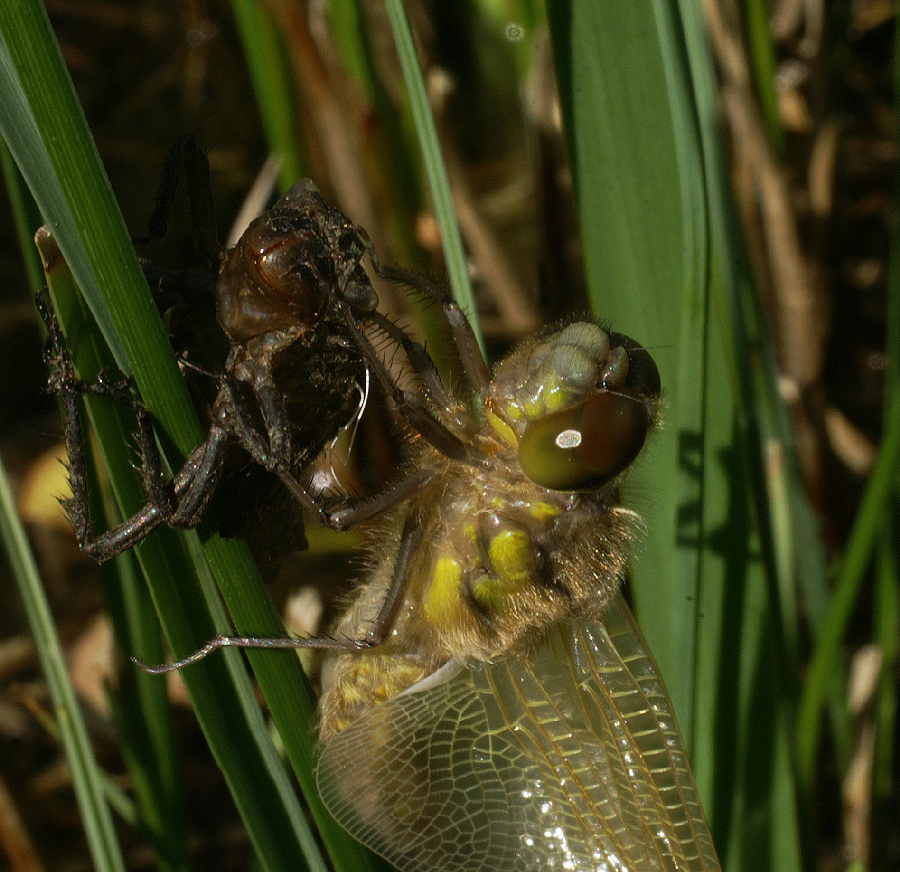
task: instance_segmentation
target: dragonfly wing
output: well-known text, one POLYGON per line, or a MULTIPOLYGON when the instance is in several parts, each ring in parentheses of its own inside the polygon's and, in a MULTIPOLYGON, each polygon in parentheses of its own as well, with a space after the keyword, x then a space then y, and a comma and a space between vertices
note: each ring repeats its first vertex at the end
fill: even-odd
POLYGON ((318 777, 323 800, 337 820, 355 836, 403 870, 477 870, 507 872, 546 869, 630 872, 717 872, 719 868, 667 696, 623 599, 616 597, 601 623, 584 619, 555 627, 528 660, 511 658, 484 666, 446 668, 404 694, 374 708, 327 744, 320 761, 318 777))

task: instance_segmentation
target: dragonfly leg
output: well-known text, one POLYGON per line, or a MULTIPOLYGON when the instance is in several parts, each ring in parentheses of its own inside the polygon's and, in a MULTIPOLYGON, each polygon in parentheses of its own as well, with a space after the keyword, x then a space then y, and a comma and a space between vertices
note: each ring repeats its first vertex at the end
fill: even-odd
POLYGON ((360 227, 358 232, 366 247, 376 274, 382 279, 404 285, 411 288, 424 297, 437 303, 441 306, 465 373, 472 389, 482 396, 488 392, 491 380, 490 373, 474 332, 468 320, 456 300, 440 286, 424 277, 402 268, 383 265, 380 261, 368 236, 360 227))
POLYGON ((358 651, 373 648, 383 643, 390 633, 403 600, 411 561, 424 535, 424 528, 419 518, 412 514, 406 521, 394 565, 391 579, 377 614, 370 628, 362 638, 309 637, 305 638, 286 637, 265 637, 222 635, 215 637, 189 656, 173 662, 157 665, 150 665, 137 658, 132 658, 135 663, 150 674, 164 674, 197 662, 217 650, 230 647, 249 649, 280 650, 312 649, 358 651))
MULTIPOLYGON (((405 389, 398 384, 374 348, 349 306, 340 303, 344 317, 356 341, 386 393, 391 397, 399 413, 412 428, 448 458, 475 465, 481 464, 480 454, 461 439, 448 427, 431 413, 427 399, 419 393, 405 389)), ((408 340, 409 347, 421 349, 421 355, 428 355, 414 340, 408 340)), ((381 319, 366 318, 381 326, 381 319)), ((434 365, 430 363, 426 370, 432 369, 434 365)), ((445 394, 442 386, 440 391, 445 394)), ((395 328, 398 333, 403 332, 395 328)))
POLYGON ((386 490, 374 496, 333 511, 323 511, 324 523, 336 530, 349 530, 364 523, 411 498, 415 493, 432 482, 437 475, 432 471, 422 468, 405 476, 394 483, 386 490))
POLYGON ((96 382, 86 382, 78 378, 65 346, 59 325, 45 292, 36 294, 36 303, 47 328, 48 336, 44 357, 51 371, 50 384, 61 396, 65 414, 65 437, 72 497, 65 501, 81 549, 100 563, 119 554, 138 543, 160 524, 185 527, 196 526, 219 477, 226 433, 214 427, 205 442, 194 451, 173 482, 167 480, 149 411, 133 397, 129 379, 112 379, 102 372, 96 382), (94 535, 90 514, 86 470, 85 442, 79 398, 85 394, 109 397, 130 409, 135 416, 138 426, 136 437, 141 456, 141 474, 148 501, 142 509, 110 530, 94 535))

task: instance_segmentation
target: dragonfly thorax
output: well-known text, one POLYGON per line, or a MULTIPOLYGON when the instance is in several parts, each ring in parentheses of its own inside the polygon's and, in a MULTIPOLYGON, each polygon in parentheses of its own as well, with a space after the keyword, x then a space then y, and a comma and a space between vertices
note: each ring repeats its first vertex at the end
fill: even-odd
MULTIPOLYGON (((322 736, 338 731, 372 706, 408 688, 450 660, 489 662, 514 653, 523 657, 549 626, 578 614, 600 614, 619 585, 623 573, 627 541, 634 535, 636 515, 614 505, 614 487, 600 493, 582 494, 548 491, 508 465, 508 458, 498 454, 481 469, 453 462, 439 483, 424 490, 417 500, 425 533, 408 572, 409 583, 389 640, 375 652, 337 654, 322 704, 322 736)), ((377 570, 336 630, 338 636, 357 637, 371 625, 394 571, 394 549, 404 518, 399 518, 372 538, 385 550, 372 559, 377 570)))
POLYGON ((322 735, 338 732, 374 705, 401 692, 451 660, 487 662, 510 656, 526 656, 552 625, 581 616, 600 616, 619 585, 637 516, 617 505, 617 479, 636 457, 654 421, 659 398, 659 375, 648 353, 631 340, 587 322, 576 322, 558 331, 526 342, 497 367, 485 396, 486 430, 460 428, 458 432, 482 460, 480 464, 449 458, 424 441, 410 467, 434 470, 433 477, 406 507, 374 532, 375 552, 371 578, 337 628, 336 635, 357 639, 372 626, 396 571, 395 560, 403 529, 413 520, 422 533, 404 571, 408 584, 388 640, 375 651, 337 654, 323 700, 322 735))

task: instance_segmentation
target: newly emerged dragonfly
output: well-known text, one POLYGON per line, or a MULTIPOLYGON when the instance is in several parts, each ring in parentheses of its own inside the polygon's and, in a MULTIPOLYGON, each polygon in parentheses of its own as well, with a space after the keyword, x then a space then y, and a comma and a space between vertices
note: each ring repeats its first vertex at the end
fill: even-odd
MULTIPOLYGON (((331 636, 320 639, 217 638, 187 660, 152 671, 181 667, 225 645, 275 648, 316 647, 331 649, 323 674, 320 733, 323 747, 317 775, 322 800, 346 830, 406 872, 535 869, 713 872, 719 867, 666 691, 619 589, 639 517, 618 504, 618 482, 638 455, 658 415, 660 380, 651 355, 629 338, 580 321, 521 344, 490 376, 466 319, 451 300, 442 301, 467 381, 453 393, 444 386, 421 348, 408 339, 403 345, 427 388, 415 396, 395 388, 401 414, 422 437, 413 443, 402 484, 372 502, 328 516, 337 527, 371 517, 371 574, 331 636)), ((429 284, 396 270, 392 274, 439 298, 429 284)))
MULTIPOLYGON (((375 649, 331 654, 321 706, 322 751, 317 780, 324 803, 348 831, 403 870, 603 870, 708 872, 719 867, 666 691, 619 589, 638 517, 618 504, 618 480, 636 458, 657 416, 660 382, 650 354, 626 337, 581 321, 522 344, 488 378, 481 360, 468 360, 471 396, 432 396, 429 406, 436 419, 466 447, 466 454, 452 459, 422 443, 409 460, 411 470, 429 470, 427 483, 376 529, 372 576, 336 630, 336 637, 382 641, 375 649)), ((456 328, 468 353, 476 349, 461 321, 456 328)))

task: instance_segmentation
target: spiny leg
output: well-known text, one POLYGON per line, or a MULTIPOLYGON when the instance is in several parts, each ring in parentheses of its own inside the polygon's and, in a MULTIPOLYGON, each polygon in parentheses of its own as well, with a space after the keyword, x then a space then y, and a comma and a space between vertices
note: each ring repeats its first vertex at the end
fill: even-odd
MULTIPOLYGON (((65 438, 68 457, 68 469, 72 496, 65 501, 80 546, 85 553, 102 561, 128 548, 139 535, 138 530, 151 530, 161 522, 162 516, 157 505, 149 508, 140 519, 130 519, 115 529, 92 537, 86 474, 85 442, 79 400, 82 394, 110 394, 121 400, 124 384, 116 384, 107 380, 97 384, 89 384, 78 379, 72 362, 67 353, 58 321, 47 297, 46 288, 35 294, 36 305, 47 329, 47 339, 44 351, 45 362, 50 370, 49 385, 61 395, 65 418, 65 438), (119 541, 128 542, 119 547, 119 541)), ((142 446, 142 473, 146 485, 155 489, 164 478, 153 469, 154 459, 158 458, 157 447, 153 438, 152 445, 142 446)), ((139 442, 146 442, 148 431, 152 440, 152 425, 140 410, 135 409, 139 426, 139 442)), ((166 505, 167 497, 160 494, 160 501, 166 505)))
POLYGON ((193 450, 174 480, 174 491, 178 506, 164 519, 168 525, 173 527, 190 528, 196 527, 203 518, 207 506, 222 476, 227 445, 230 436, 228 432, 214 425, 210 429, 205 441, 193 450))
POLYGON ((167 481, 150 414, 144 406, 132 397, 128 380, 112 380, 101 374, 96 383, 84 382, 78 378, 67 352, 58 322, 44 291, 36 294, 36 304, 49 333, 44 358, 51 370, 50 385, 60 393, 65 413, 65 433, 72 496, 66 503, 81 550, 101 563, 121 553, 141 541, 161 523, 190 528, 198 523, 220 472, 224 446, 223 433, 214 429, 207 440, 192 453, 188 461, 172 483, 167 481), (137 442, 141 453, 141 474, 149 502, 139 511, 109 531, 93 535, 90 515, 86 476, 85 442, 79 400, 83 394, 108 396, 132 410, 138 424, 137 442))
POLYGON ((482 463, 479 453, 457 436, 431 413, 427 403, 420 395, 399 386, 374 348, 349 306, 344 303, 340 303, 346 321, 354 338, 383 387, 396 406, 398 412, 412 428, 448 458, 475 465, 482 463))
POLYGON ((438 474, 424 467, 408 474, 378 494, 337 510, 324 512, 327 525, 339 531, 349 530, 406 501, 436 478, 438 474))
POLYGON ((424 526, 416 513, 407 518, 393 567, 391 579, 377 614, 365 636, 357 639, 322 637, 297 638, 291 637, 264 637, 221 635, 212 639, 188 657, 167 664, 151 665, 137 658, 131 658, 137 665, 150 674, 164 674, 197 662, 217 650, 229 647, 276 650, 314 649, 360 651, 376 647, 384 642, 392 629, 402 602, 413 557, 424 536, 424 526))
POLYGON ((447 390, 434 362, 422 344, 413 339, 401 328, 388 318, 376 311, 367 315, 367 320, 373 324, 398 346, 402 348, 417 375, 421 380, 427 392, 434 397, 436 402, 442 405, 447 405, 453 402, 453 398, 447 390))
POLYGON ((450 328, 454 343, 461 362, 472 389, 482 396, 488 392, 491 381, 491 375, 471 325, 456 300, 439 286, 425 278, 400 267, 386 266, 381 263, 367 234, 362 228, 358 228, 358 232, 366 247, 376 274, 382 279, 406 285, 419 293, 424 297, 441 305, 444 316, 450 328))

